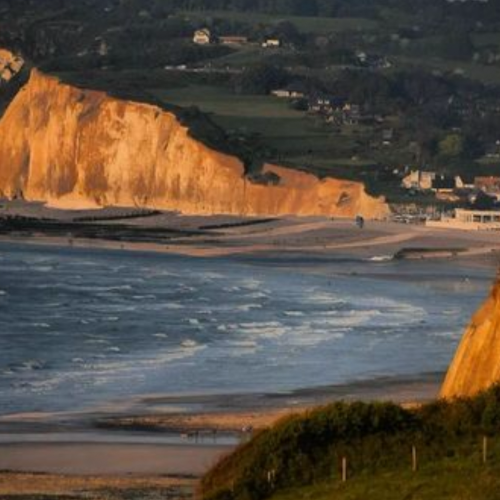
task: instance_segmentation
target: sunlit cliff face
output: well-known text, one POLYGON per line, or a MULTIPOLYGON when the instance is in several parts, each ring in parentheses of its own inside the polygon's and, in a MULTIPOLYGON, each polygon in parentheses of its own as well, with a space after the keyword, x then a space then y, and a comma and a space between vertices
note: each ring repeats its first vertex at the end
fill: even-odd
POLYGON ((312 175, 267 164, 264 170, 279 175, 280 183, 272 186, 253 184, 244 177, 244 167, 239 159, 215 151, 193 139, 173 114, 151 105, 119 100, 100 92, 80 90, 34 70, 29 82, 14 99, 0 123, 0 194, 10 197, 21 196, 28 200, 46 201, 53 205, 71 208, 111 205, 151 207, 193 214, 282 215, 336 215, 351 216, 358 214, 371 218, 383 217, 389 212, 385 201, 367 196, 363 184, 331 179, 320 181, 312 175))
POLYGON ((466 331, 450 367, 441 391, 441 396, 447 398, 463 396, 471 396, 487 388, 493 384, 500 382, 500 280, 497 280, 487 300, 476 313, 466 331))

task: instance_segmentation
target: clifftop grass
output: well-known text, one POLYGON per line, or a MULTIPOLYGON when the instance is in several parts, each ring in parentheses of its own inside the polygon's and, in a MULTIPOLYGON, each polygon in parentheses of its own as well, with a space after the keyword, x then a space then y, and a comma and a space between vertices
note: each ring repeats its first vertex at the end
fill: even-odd
MULTIPOLYGON (((373 479, 392 478, 385 482, 386 486, 398 477, 414 479, 411 470, 411 449, 416 448, 419 462, 440 471, 445 482, 448 468, 462 480, 460 470, 468 470, 468 463, 481 464, 481 444, 483 436, 490 436, 491 443, 500 432, 500 387, 496 386, 474 398, 434 402, 417 409, 405 409, 391 403, 335 403, 301 416, 288 417, 271 429, 263 431, 215 466, 202 480, 201 493, 205 500, 262 500, 275 496, 279 498, 327 498, 337 498, 330 493, 337 490, 338 498, 359 498, 355 496, 343 495, 340 480, 340 465, 343 457, 347 458, 349 477, 359 482, 369 478, 368 485, 373 479), (321 495, 321 487, 330 494, 321 495)), ((425 483, 425 477, 420 475, 418 481, 425 483)), ((394 498, 390 495, 371 498, 394 498)), ((489 478, 484 484, 490 484, 489 478)))

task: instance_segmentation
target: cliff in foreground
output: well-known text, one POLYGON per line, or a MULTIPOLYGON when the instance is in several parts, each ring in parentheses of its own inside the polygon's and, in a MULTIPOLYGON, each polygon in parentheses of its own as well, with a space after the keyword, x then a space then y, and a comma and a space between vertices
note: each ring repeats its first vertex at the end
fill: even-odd
POLYGON ((471 322, 462 339, 448 372, 441 390, 441 397, 448 398, 467 396, 472 396, 500 381, 500 279, 497 279, 488 298, 473 317, 471 322))
POLYGON ((276 182, 271 185, 254 184, 244 177, 244 165, 239 159, 213 150, 192 138, 187 128, 180 124, 175 115, 152 105, 116 99, 102 92, 84 90, 68 85, 34 70, 28 83, 16 96, 0 122, 0 195, 10 197, 21 196, 28 200, 49 202, 53 206, 76 208, 99 206, 137 206, 179 211, 192 214, 283 215, 323 215, 350 216, 361 214, 368 218, 384 217, 389 210, 384 200, 369 197, 361 183, 331 179, 320 180, 309 174, 272 165, 264 165, 264 173, 271 173, 276 182))

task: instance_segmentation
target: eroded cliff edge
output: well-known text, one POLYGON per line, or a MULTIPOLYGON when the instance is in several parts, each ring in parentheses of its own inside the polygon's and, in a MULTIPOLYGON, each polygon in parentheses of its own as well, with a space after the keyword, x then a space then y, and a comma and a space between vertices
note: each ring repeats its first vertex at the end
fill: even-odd
POLYGON ((12 102, 0 122, 0 194, 8 197, 21 196, 28 200, 48 202, 53 205, 70 208, 113 205, 150 207, 196 214, 281 215, 327 215, 350 216, 361 214, 369 218, 383 217, 390 211, 384 200, 370 197, 360 183, 332 179, 320 180, 309 174, 272 165, 265 165, 264 172, 272 172, 280 178, 278 185, 263 185, 250 182, 244 175, 244 166, 239 159, 215 151, 193 139, 173 114, 152 105, 120 100, 101 92, 79 89, 33 69, 29 82, 12 102))
POLYGON ((441 390, 441 397, 449 398, 474 395, 495 383, 500 382, 500 278, 497 278, 489 296, 485 302, 475 314, 463 337, 448 371, 446 378, 441 390))

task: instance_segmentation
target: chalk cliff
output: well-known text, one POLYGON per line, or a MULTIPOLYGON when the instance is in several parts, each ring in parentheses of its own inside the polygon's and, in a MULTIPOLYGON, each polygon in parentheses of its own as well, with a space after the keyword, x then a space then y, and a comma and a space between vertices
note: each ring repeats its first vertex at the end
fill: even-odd
POLYGON ((115 99, 102 92, 84 90, 68 85, 34 70, 27 85, 16 96, 0 122, 0 196, 22 196, 28 200, 46 201, 52 205, 70 208, 113 205, 150 207, 194 214, 282 215, 287 214, 352 216, 359 213, 369 218, 383 217, 389 210, 384 200, 370 197, 360 183, 332 179, 320 180, 309 174, 268 164, 263 171, 275 173, 281 179, 277 185, 264 185, 252 183, 244 177, 244 167, 240 160, 213 150, 191 137, 187 128, 181 125, 175 115, 152 105, 115 99))
POLYGON ((441 397, 448 398, 473 395, 500 381, 500 279, 497 279, 487 300, 474 315, 470 324, 464 335, 448 372, 441 390, 441 397))

